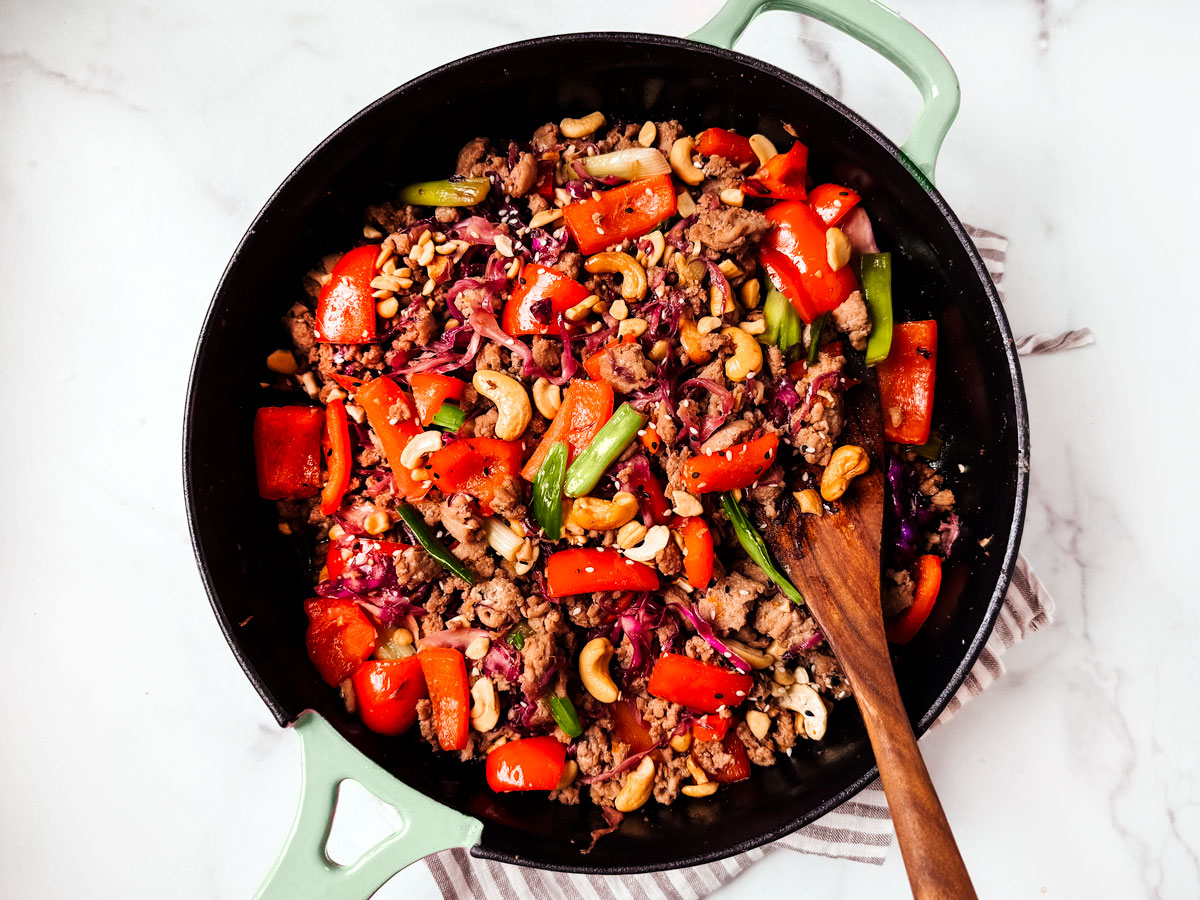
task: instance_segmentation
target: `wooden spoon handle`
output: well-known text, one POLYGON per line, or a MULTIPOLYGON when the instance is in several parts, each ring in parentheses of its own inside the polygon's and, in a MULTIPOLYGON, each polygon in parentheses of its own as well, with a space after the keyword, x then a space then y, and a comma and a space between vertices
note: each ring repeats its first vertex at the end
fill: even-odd
POLYGON ((976 894, 917 744, 889 664, 886 671, 873 671, 868 679, 852 679, 866 682, 855 686, 858 704, 866 725, 890 809, 913 895, 916 900, 974 900, 976 894))

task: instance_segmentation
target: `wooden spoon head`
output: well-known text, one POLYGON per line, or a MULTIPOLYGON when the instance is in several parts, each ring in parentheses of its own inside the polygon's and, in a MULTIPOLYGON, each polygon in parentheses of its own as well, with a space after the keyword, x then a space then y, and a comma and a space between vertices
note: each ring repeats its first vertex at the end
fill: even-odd
MULTIPOLYGON (((804 596, 811 612, 840 659, 851 647, 843 645, 856 639, 853 633, 868 626, 883 634, 880 589, 881 541, 885 493, 885 467, 881 415, 877 378, 873 369, 864 370, 861 383, 846 391, 844 408, 845 422, 841 442, 862 447, 870 459, 870 470, 854 479, 841 499, 827 505, 824 515, 801 514, 795 503, 789 502, 782 518, 758 523, 771 552, 804 596)), ((789 491, 819 484, 819 469, 811 467, 809 484, 800 483, 800 471, 791 473, 789 491)))

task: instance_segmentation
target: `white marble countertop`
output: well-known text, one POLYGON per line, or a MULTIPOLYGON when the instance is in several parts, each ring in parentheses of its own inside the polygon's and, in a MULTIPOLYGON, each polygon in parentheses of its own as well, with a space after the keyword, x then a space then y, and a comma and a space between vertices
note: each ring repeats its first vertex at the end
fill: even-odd
MULTIPOLYGON (((690 33, 719 3, 615 0, 595 4, 233 2, 129 4, 10 0, 0 7, 0 258, 5 276, 0 366, 10 424, 0 445, 6 515, 0 527, 5 626, 0 896, 234 898, 250 895, 283 840, 298 795, 298 743, 275 724, 232 658, 209 613, 186 537, 180 483, 180 429, 187 368, 203 314, 221 269, 255 212, 298 159, 354 111, 408 78, 472 50, 539 34, 600 28, 690 33)), ((1186 333, 1200 324, 1190 261, 1200 181, 1190 176, 1196 148, 1196 6, 1159 2, 1160 17, 1111 0, 1026 0, 1000 4, 899 0, 894 4, 942 46, 962 77, 964 104, 939 166, 941 188, 963 219, 1009 234, 1008 305, 1015 332, 1093 327, 1095 347, 1024 362, 1033 429, 1033 490, 1024 550, 1058 600, 1058 623, 1008 654, 1009 675, 922 745, 982 897, 1194 897, 1200 880, 1200 734, 1192 692, 1199 683, 1194 511, 1200 503, 1194 469, 1200 368, 1186 333)), ((754 23, 740 48, 812 79, 893 135, 902 137, 917 100, 899 74, 841 35, 777 12, 754 23)), ((771 894, 836 898, 909 896, 896 851, 882 868, 776 853, 721 893, 728 900, 771 894)), ((382 890, 382 897, 434 897, 430 874, 416 865, 382 890)))

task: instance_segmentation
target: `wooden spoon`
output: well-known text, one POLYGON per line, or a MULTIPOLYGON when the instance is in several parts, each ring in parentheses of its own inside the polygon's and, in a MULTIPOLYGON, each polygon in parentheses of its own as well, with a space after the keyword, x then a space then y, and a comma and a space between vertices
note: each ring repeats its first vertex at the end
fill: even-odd
POLYGON ((921 755, 897 686, 885 636, 880 595, 881 539, 885 492, 885 466, 878 387, 874 370, 865 370, 862 383, 847 392, 843 443, 856 444, 868 452, 871 466, 867 473, 854 479, 834 510, 821 516, 800 514, 792 503, 783 517, 759 523, 771 552, 806 599, 809 608, 836 655, 855 694, 877 762, 914 897, 918 900, 967 900, 977 897, 921 755))

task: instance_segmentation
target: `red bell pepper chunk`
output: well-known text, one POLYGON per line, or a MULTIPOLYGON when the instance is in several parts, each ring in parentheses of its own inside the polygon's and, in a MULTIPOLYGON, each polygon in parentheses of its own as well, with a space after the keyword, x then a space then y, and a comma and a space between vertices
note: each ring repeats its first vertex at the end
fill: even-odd
MULTIPOLYGON (((733 758, 721 768, 706 768, 705 770, 718 784, 729 784, 748 779, 751 773, 749 756, 744 745, 734 729, 729 729, 721 740, 721 744, 727 755, 733 758)), ((703 767, 706 760, 693 753, 693 759, 703 767)))
POLYGON ((601 361, 606 351, 625 343, 631 343, 636 340, 631 334, 607 343, 598 351, 583 361, 583 367, 586 373, 594 382, 605 382, 604 374, 601 367, 601 361))
POLYGON ((528 481, 533 481, 546 455, 555 443, 562 441, 568 444, 568 465, 594 438, 596 434, 612 415, 614 402, 614 395, 611 387, 606 384, 583 380, 573 380, 564 395, 559 409, 539 444, 521 470, 521 476, 528 481))
POLYGON ((266 499, 297 499, 315 495, 321 490, 320 465, 322 430, 324 415, 320 409, 313 407, 264 407, 257 411, 253 427, 257 483, 260 495, 266 499))
POLYGON ((657 658, 648 683, 648 692, 655 696, 701 712, 716 713, 723 708, 731 708, 741 704, 752 688, 753 680, 749 674, 743 674, 678 654, 665 654, 657 658))
POLYGON ((427 488, 412 478, 411 471, 403 466, 400 461, 401 454, 411 439, 421 432, 413 402, 390 377, 379 377, 365 384, 357 391, 356 400, 365 411, 370 426, 378 439, 393 474, 397 495, 409 499, 419 499, 427 493, 427 488))
POLYGON ((639 434, 639 439, 645 449, 651 454, 656 454, 661 447, 661 442, 656 429, 653 425, 648 424, 643 428, 639 434))
POLYGON ((565 764, 566 746, 553 737, 545 736, 508 741, 488 754, 486 765, 486 776, 489 787, 496 792, 543 790, 554 790, 560 780, 565 764))
POLYGON ((551 555, 546 563, 546 580, 550 597, 560 597, 574 594, 609 591, 649 591, 659 589, 658 573, 649 566, 624 557, 613 548, 592 548, 564 549, 551 555))
POLYGON ((547 198, 554 196, 554 172, 555 166, 553 160, 541 160, 538 164, 540 179, 536 189, 536 193, 547 198))
POLYGON ((693 737, 697 740, 722 740, 725 736, 733 722, 732 716, 712 715, 707 714, 698 719, 692 726, 693 737))
POLYGON ((589 296, 589 291, 583 285, 559 271, 528 261, 522 269, 501 316, 501 328, 511 336, 559 334, 558 316, 589 296))
POLYGON ((921 445, 929 440, 932 423, 937 356, 937 325, 934 319, 897 324, 893 329, 891 349, 887 358, 877 365, 885 436, 888 441, 906 444, 921 445))
POLYGON ((351 473, 351 453, 348 423, 343 401, 339 399, 329 401, 326 407, 325 437, 327 478, 322 494, 321 509, 322 515, 330 516, 337 510, 348 487, 351 473))
POLYGON ((614 736, 629 746, 631 754, 648 751, 656 746, 648 726, 642 718, 633 697, 624 697, 607 707, 612 712, 614 727, 614 736))
POLYGON ((697 137, 695 150, 706 156, 720 156, 737 166, 749 165, 757 161, 757 157, 752 148, 748 138, 719 127, 704 129, 697 137))
POLYGON ((916 565, 916 584, 913 604, 901 615, 886 624, 886 634, 889 641, 896 644, 906 644, 912 639, 926 621, 934 606, 939 593, 942 577, 942 563, 940 557, 933 555, 924 555, 918 558, 916 565))
POLYGON ((376 643, 376 628, 355 602, 347 599, 315 598, 305 601, 304 607, 309 619, 305 640, 308 654, 324 681, 331 686, 337 686, 346 679, 351 677, 356 670, 374 651, 376 643))
POLYGON ((568 205, 563 208, 563 218, 581 253, 589 255, 629 238, 645 234, 676 212, 676 195, 671 175, 667 173, 617 186, 605 192, 597 199, 589 199, 568 205))
POLYGON ((818 316, 837 307, 859 287, 850 265, 834 271, 829 265, 826 241, 827 226, 810 206, 800 201, 789 201, 771 206, 765 214, 776 225, 766 236, 760 248, 759 258, 774 284, 782 291, 804 321, 809 324, 818 316))
POLYGON ((777 154, 769 159, 754 175, 744 180, 742 190, 749 196, 801 201, 806 198, 807 166, 809 152, 807 147, 797 140, 787 153, 777 154))
POLYGON ((441 748, 448 751, 459 750, 466 746, 469 734, 469 715, 470 701, 465 658, 461 652, 452 648, 436 647, 423 647, 417 653, 425 680, 432 706, 433 725, 441 748))
POLYGON ((404 543, 367 538, 359 538, 353 547, 331 543, 326 556, 326 576, 330 580, 340 577, 344 572, 349 561, 359 549, 383 552, 394 557, 412 546, 404 543))
POLYGON ((478 499, 483 506, 489 508, 495 495, 507 477, 518 475, 524 443, 517 441, 507 441, 491 438, 472 438, 455 441, 432 454, 426 463, 427 479, 446 495, 458 492, 466 493, 478 499))
POLYGON ((683 563, 685 575, 689 584, 697 590, 705 589, 711 580, 714 567, 714 545, 711 532, 706 522, 700 517, 684 518, 677 526, 683 540, 683 563))
POLYGON ((851 189, 835 184, 822 184, 815 187, 809 192, 808 201, 812 208, 827 226, 835 226, 855 206, 860 202, 860 195, 851 189))
POLYGON ((683 470, 684 482, 689 492, 696 494, 717 491, 726 491, 750 487, 771 466, 778 454, 778 436, 772 432, 768 432, 760 438, 730 447, 724 451, 692 457, 685 462, 683 470))
POLYGON ((351 344, 372 342, 376 339, 376 320, 375 301, 370 283, 375 276, 375 262, 380 250, 379 245, 367 245, 350 250, 334 266, 329 280, 323 287, 319 295, 315 319, 315 336, 318 341, 351 344))
POLYGON ((336 383, 350 394, 353 395, 365 384, 363 379, 338 373, 332 373, 330 376, 336 383))
POLYGON ((417 373, 410 376, 409 383, 413 393, 413 397, 422 425, 429 426, 443 403, 448 400, 461 401, 467 384, 460 379, 439 374, 417 373))
POLYGON ((357 712, 368 728, 380 734, 399 735, 409 730, 417 719, 417 702, 428 695, 420 661, 415 655, 404 658, 385 660, 370 660, 359 666, 352 678, 357 712))
POLYGON ((672 506, 665 496, 663 489, 657 477, 648 470, 642 473, 630 473, 629 480, 632 492, 638 500, 642 515, 649 518, 653 524, 658 525, 666 524, 672 517, 672 506))

